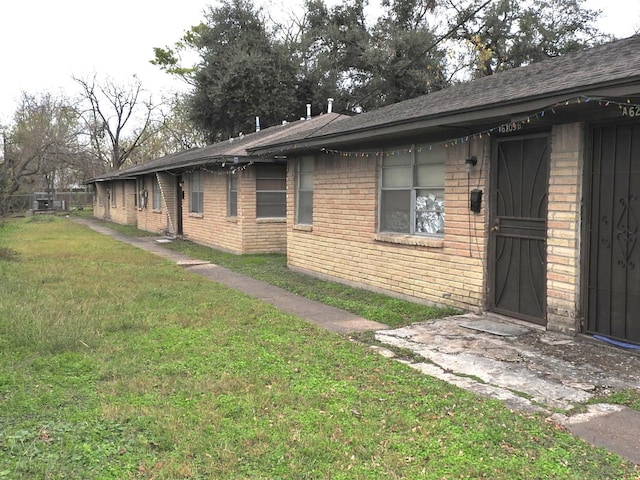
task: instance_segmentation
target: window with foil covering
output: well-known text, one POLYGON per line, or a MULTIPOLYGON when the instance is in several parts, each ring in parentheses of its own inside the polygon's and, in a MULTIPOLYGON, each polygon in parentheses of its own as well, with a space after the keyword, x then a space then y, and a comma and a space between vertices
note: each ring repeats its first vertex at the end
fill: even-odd
POLYGON ((396 233, 443 236, 445 223, 444 185, 445 149, 441 146, 413 146, 393 151, 386 151, 382 161, 379 222, 379 231, 383 233, 396 233))

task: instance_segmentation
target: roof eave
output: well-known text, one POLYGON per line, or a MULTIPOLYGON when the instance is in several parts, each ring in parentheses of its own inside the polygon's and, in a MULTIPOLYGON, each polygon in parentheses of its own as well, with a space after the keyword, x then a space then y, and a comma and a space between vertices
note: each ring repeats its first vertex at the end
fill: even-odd
POLYGON ((414 133, 427 131, 448 126, 463 126, 499 118, 507 118, 541 110, 575 97, 581 95, 588 97, 617 97, 640 94, 639 77, 633 77, 623 82, 617 82, 578 88, 573 88, 544 95, 480 106, 472 109, 450 111, 436 115, 427 115, 375 126, 362 128, 344 133, 337 133, 310 138, 305 140, 304 145, 299 141, 268 145, 249 150, 254 155, 267 155, 277 153, 286 153, 293 150, 311 150, 324 147, 328 145, 338 145, 362 142, 374 136, 378 138, 389 138, 414 133))

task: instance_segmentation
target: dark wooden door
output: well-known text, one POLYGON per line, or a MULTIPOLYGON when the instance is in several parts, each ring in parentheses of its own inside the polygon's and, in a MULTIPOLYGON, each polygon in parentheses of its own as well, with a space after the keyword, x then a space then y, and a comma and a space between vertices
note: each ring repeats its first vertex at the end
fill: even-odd
POLYGON ((592 126, 590 133, 591 168, 586 200, 588 205, 589 239, 586 328, 587 332, 640 344, 640 136, 640 123, 623 123, 592 126))
POLYGON ((494 142, 493 183, 494 187, 490 223, 490 310, 540 324, 546 324, 546 264, 547 208, 549 164, 549 139, 547 134, 522 137, 499 139, 494 142))

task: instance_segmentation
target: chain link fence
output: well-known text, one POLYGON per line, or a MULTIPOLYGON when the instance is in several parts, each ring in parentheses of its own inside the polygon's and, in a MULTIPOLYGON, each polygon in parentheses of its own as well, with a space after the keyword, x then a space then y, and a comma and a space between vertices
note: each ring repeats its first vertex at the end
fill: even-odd
POLYGON ((53 193, 41 192, 37 192, 29 194, 20 194, 12 195, 7 198, 8 206, 8 213, 17 213, 29 211, 39 212, 40 211, 57 211, 55 210, 68 211, 79 210, 91 207, 93 202, 93 192, 59 192, 53 193))

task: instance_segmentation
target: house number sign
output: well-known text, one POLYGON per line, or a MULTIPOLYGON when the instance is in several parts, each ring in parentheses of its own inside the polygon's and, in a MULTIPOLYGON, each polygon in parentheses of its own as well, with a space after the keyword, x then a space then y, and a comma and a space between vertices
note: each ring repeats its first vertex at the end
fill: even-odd
MULTIPOLYGON (((515 123, 504 124, 499 126, 498 129, 499 133, 510 133, 518 131, 522 129, 522 125, 523 124, 514 122, 515 123)), ((639 114, 640 116, 640 111, 639 114)))
POLYGON ((631 105, 629 106, 623 106, 622 109, 622 116, 625 117, 640 117, 640 105, 631 105))

